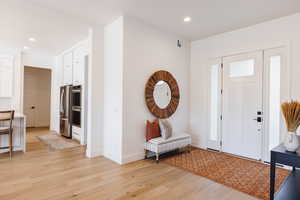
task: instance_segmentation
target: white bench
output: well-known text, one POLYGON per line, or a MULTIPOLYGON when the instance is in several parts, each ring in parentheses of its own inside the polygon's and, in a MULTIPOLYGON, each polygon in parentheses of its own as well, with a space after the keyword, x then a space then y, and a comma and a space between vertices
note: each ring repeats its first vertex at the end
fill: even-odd
POLYGON ((185 133, 179 134, 174 133, 171 137, 165 140, 162 137, 154 138, 145 143, 145 159, 147 156, 148 151, 154 152, 156 155, 156 162, 159 162, 159 155, 163 153, 169 152, 177 149, 185 147, 189 147, 189 152, 191 149, 191 136, 185 133))

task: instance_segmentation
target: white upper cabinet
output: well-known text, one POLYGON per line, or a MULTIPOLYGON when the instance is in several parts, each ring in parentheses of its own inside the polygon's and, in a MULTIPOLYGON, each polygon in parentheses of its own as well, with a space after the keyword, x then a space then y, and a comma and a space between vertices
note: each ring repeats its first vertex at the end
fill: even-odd
POLYGON ((66 85, 72 85, 73 83, 73 52, 68 52, 63 55, 63 84, 66 85))
POLYGON ((0 98, 11 98, 13 95, 13 76, 14 60, 12 56, 0 56, 0 98))
POLYGON ((85 50, 84 46, 80 46, 76 48, 75 48, 73 52, 73 85, 82 85, 84 81, 84 77, 85 69, 84 71, 85 63, 85 50))
POLYGON ((63 82, 62 80, 63 85, 75 85, 73 86, 83 85, 85 80, 86 57, 88 54, 89 48, 88 50, 88 45, 87 41, 82 41, 84 42, 79 43, 75 46, 65 51, 66 52, 62 54, 62 62, 63 68, 62 66, 63 74, 63 82))

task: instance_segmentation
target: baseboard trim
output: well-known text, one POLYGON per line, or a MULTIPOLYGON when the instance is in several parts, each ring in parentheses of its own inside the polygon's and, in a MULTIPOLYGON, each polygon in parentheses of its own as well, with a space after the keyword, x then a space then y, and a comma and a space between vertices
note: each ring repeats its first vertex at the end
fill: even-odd
POLYGON ((122 164, 126 164, 132 162, 140 160, 143 160, 145 155, 145 153, 143 152, 137 152, 139 153, 135 153, 130 155, 123 156, 122 160, 122 164))
POLYGON ((104 157, 120 165, 122 164, 121 161, 121 159, 116 157, 117 156, 114 156, 104 151, 103 154, 104 157))
POLYGON ((87 148, 86 152, 86 156, 89 158, 93 158, 101 156, 103 156, 103 152, 102 149, 98 149, 94 151, 89 151, 87 148))
POLYGON ((192 146, 194 146, 198 148, 206 149, 207 148, 206 144, 204 145, 205 144, 201 143, 200 137, 198 135, 192 134, 191 133, 192 141, 192 146))

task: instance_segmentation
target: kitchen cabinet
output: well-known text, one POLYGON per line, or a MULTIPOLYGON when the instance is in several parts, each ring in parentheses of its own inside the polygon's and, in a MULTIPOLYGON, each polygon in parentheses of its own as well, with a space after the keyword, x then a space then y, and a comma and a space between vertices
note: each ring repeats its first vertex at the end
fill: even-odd
POLYGON ((73 85, 77 86, 78 85, 82 85, 84 81, 85 67, 85 51, 84 46, 80 46, 76 48, 75 48, 73 52, 73 85))
POLYGON ((66 85, 72 85, 73 83, 73 52, 71 51, 72 52, 68 52, 63 55, 63 84, 66 85))
MULTIPOLYGON (((89 40, 85 40, 78 43, 71 48, 67 49, 61 54, 57 57, 57 61, 58 65, 57 69, 57 73, 60 77, 59 78, 59 86, 71 85, 76 86, 81 86, 82 91, 81 102, 81 122, 80 120, 81 127, 76 126, 73 123, 72 132, 72 138, 76 140, 80 141, 81 144, 86 144, 86 127, 87 113, 85 112, 87 105, 86 103, 88 98, 87 91, 86 79, 88 66, 88 57, 90 50, 90 45, 89 40)), ((57 92, 60 93, 59 89, 57 92)))
POLYGON ((86 50, 85 46, 81 45, 83 46, 78 46, 67 52, 68 53, 63 54, 63 85, 72 85, 76 86, 81 85, 84 83, 85 71, 85 62, 86 50))
POLYGON ((0 98, 10 98, 12 97, 13 89, 13 69, 14 65, 13 58, 12 56, 0 56, 0 98))
POLYGON ((72 126, 72 139, 74 139, 80 142, 81 140, 81 128, 76 126, 72 126))

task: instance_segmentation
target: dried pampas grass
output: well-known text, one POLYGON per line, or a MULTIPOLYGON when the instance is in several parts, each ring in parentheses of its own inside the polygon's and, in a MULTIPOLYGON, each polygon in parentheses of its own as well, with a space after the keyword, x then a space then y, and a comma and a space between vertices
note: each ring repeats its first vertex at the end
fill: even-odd
POLYGON ((289 132, 296 132, 296 131, 300 124, 300 102, 296 101, 292 101, 290 102, 286 102, 281 105, 281 108, 286 122, 287 128, 289 132))

